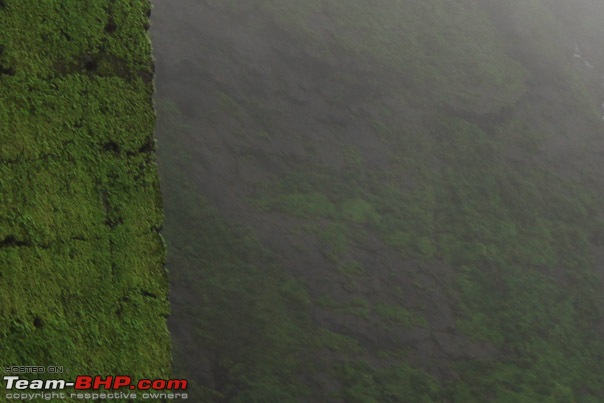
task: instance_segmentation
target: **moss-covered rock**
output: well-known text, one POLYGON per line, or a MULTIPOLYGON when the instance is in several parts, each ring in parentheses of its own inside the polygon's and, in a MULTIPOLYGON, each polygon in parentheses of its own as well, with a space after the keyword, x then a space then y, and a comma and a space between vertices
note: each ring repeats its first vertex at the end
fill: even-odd
POLYGON ((0 188, 0 356, 4 365, 62 366, 72 374, 108 375, 127 374, 135 378, 168 376, 171 371, 170 344, 166 321, 169 310, 167 295, 168 286, 164 263, 165 247, 159 232, 163 219, 153 143, 154 112, 151 97, 153 93, 151 47, 144 26, 148 23, 150 4, 146 1, 102 1, 84 2, 72 0, 29 2, 6 0, 0 3, 0 188))

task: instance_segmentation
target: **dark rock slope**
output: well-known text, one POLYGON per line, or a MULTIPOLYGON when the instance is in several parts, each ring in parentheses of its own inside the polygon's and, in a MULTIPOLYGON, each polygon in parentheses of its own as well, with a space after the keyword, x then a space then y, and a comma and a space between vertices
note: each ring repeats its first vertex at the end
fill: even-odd
POLYGON ((225 402, 270 401, 380 402, 595 401, 604 395, 602 325, 602 153, 604 144, 601 114, 604 35, 597 21, 603 7, 582 1, 571 9, 561 2, 479 1, 272 1, 156 0, 152 30, 156 56, 159 151, 166 211, 173 302, 172 329, 177 374, 190 377, 204 400, 225 402))

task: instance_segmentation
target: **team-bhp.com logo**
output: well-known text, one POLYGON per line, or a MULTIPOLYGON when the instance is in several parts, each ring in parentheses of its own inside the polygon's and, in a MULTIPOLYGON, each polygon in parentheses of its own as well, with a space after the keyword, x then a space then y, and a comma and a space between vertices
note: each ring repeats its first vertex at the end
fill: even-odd
POLYGON ((167 380, 161 379, 144 379, 134 382, 130 376, 123 375, 102 377, 98 376, 87 376, 83 375, 77 376, 73 382, 62 379, 38 379, 30 380, 14 375, 4 377, 7 400, 25 400, 42 399, 46 400, 71 398, 81 400, 118 399, 188 399, 188 394, 184 392, 187 388, 187 380, 181 379, 171 379, 167 380), (59 392, 69 388, 75 391, 69 393, 59 392))

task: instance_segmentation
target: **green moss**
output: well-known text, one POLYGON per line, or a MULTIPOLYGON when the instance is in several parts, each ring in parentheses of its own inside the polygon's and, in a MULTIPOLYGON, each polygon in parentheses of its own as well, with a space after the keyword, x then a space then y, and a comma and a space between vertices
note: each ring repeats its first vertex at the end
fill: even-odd
POLYGON ((342 254, 345 253, 349 246, 349 242, 347 228, 343 225, 335 223, 327 226, 319 231, 318 236, 321 241, 327 246, 329 247, 329 254, 331 258, 337 261, 342 254))
POLYGON ((439 400, 439 388, 435 380, 425 372, 412 368, 405 364, 378 369, 373 368, 364 361, 345 363, 338 368, 338 376, 343 385, 340 397, 349 402, 367 403, 390 402, 431 402, 439 400))
POLYGON ((374 306, 375 313, 382 318, 388 323, 406 326, 427 326, 426 320, 417 314, 411 312, 403 307, 381 303, 374 306))
POLYGON ((0 353, 6 365, 61 365, 73 372, 107 374, 126 373, 136 378, 169 376, 170 370, 170 344, 166 324, 168 310, 166 274, 164 268, 164 244, 157 230, 161 225, 162 215, 153 145, 154 112, 150 97, 153 91, 150 42, 145 32, 150 4, 145 1, 112 2, 44 1, 33 6, 18 1, 6 0, 0 11, 0 63, 3 72, 0 76, 0 142, 4 144, 0 151, 0 278, 0 353), (117 25, 114 32, 105 29, 110 19, 117 25))
POLYGON ((344 219, 352 221, 357 223, 378 222, 380 218, 378 214, 370 203, 361 199, 350 199, 344 201, 340 206, 340 213, 344 219))
POLYGON ((350 262, 339 265, 337 269, 339 273, 346 277, 352 278, 356 277, 361 276, 366 273, 366 269, 357 262, 350 262))
POLYGON ((297 193, 282 195, 272 200, 262 201, 258 205, 264 208, 271 208, 297 216, 302 217, 333 217, 336 213, 336 207, 325 195, 315 192, 310 193, 297 193))

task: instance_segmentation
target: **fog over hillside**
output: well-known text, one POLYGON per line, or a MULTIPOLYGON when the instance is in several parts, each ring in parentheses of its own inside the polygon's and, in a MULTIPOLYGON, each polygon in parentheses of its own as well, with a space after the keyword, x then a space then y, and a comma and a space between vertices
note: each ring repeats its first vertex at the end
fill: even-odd
POLYGON ((599 402, 604 398, 604 282, 604 4, 592 1, 528 0, 306 0, 154 0, 151 29, 155 58, 158 156, 165 210, 172 311, 170 319, 175 375, 190 379, 197 402, 599 402))

